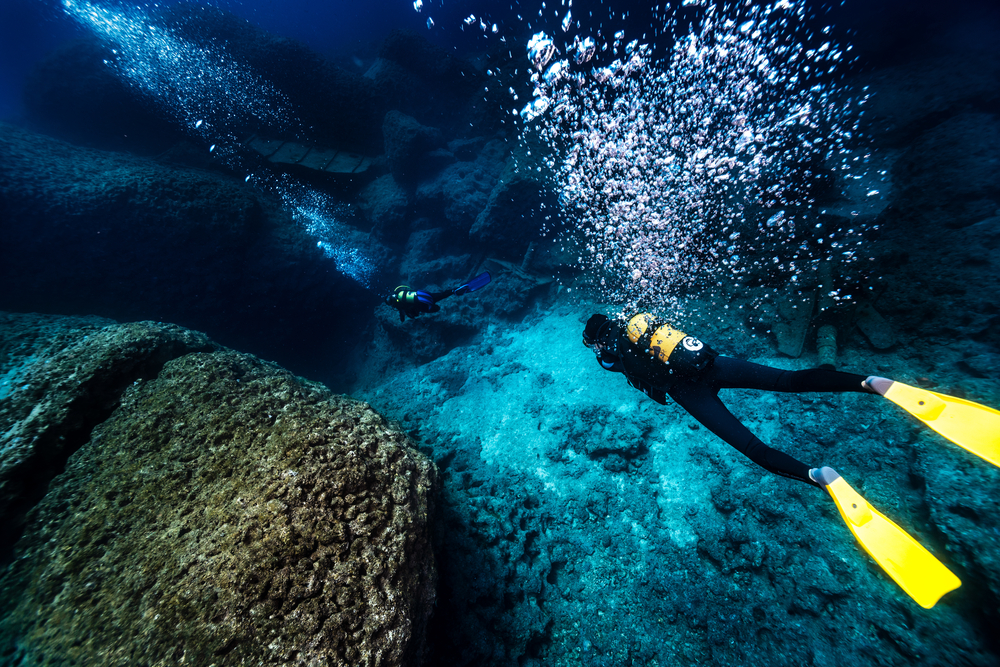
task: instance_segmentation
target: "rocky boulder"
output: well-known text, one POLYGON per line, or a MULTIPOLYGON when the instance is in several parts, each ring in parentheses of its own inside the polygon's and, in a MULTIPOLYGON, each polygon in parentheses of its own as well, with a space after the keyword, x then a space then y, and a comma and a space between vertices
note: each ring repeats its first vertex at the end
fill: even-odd
POLYGON ((468 128, 470 111, 480 99, 484 77, 483 73, 471 63, 462 60, 446 50, 429 42, 422 34, 398 29, 390 32, 379 48, 378 57, 365 75, 387 102, 388 108, 397 109, 418 119, 423 123, 460 130, 468 128))
MULTIPOLYGON (((430 548, 428 519, 436 469, 409 445, 408 438, 364 403, 340 396, 251 356, 216 348, 205 337, 170 326, 5 315, 0 333, 0 374, 16 383, 0 399, 6 433, 34 434, 66 432, 85 403, 107 409, 89 434, 76 427, 75 449, 32 511, 24 533, 0 573, 0 655, 17 664, 262 664, 413 665, 422 662, 425 629, 434 599, 435 572, 430 548), (42 408, 24 414, 32 400, 42 408)), ((4 462, 22 457, 19 452, 3 447, 4 462)))
POLYGON ((857 77, 852 89, 873 91, 865 102, 865 131, 874 137, 881 147, 904 147, 926 130, 959 113, 993 111, 1000 99, 996 82, 1000 72, 1000 57, 985 52, 974 56, 960 55, 920 59, 906 64, 877 70, 857 77))
POLYGON ((489 245, 493 250, 507 257, 518 258, 525 252, 530 242, 537 240, 545 222, 553 220, 558 213, 558 201, 549 184, 540 174, 515 159, 509 159, 490 195, 484 209, 480 212, 470 230, 470 238, 474 241, 489 245))
POLYGON ((970 225, 995 214, 1000 204, 1000 116, 984 113, 962 113, 954 116, 922 134, 899 159, 895 166, 894 175, 901 187, 901 206, 910 210, 921 210, 924 215, 939 210, 949 218, 948 227, 961 227, 970 225))
POLYGON ((399 186, 392 175, 384 175, 374 180, 361 190, 358 197, 358 207, 379 237, 389 242, 403 242, 409 232, 408 219, 410 207, 409 198, 405 190, 399 186))
MULTIPOLYGON (((421 182, 415 194, 417 208, 427 216, 447 220, 451 229, 463 239, 468 237, 468 233, 477 217, 484 209, 504 167, 505 145, 500 139, 489 142, 473 160, 458 161, 446 167, 436 175, 421 182)), ((459 151, 465 150, 465 146, 458 142, 451 142, 459 151)))
POLYGON ((219 348, 204 335, 167 324, 142 323, 119 325, 102 317, 77 318, 0 312, 0 499, 0 558, 7 554, 24 528, 26 512, 40 499, 51 479, 64 467, 69 456, 86 440, 92 428, 109 416, 126 387, 137 381, 155 377, 166 362, 190 352, 215 350, 219 348))
POLYGON ((461 254, 454 234, 439 228, 418 230, 411 233, 404 249, 403 260, 400 269, 400 278, 404 283, 423 289, 424 285, 434 284, 449 285, 457 285, 468 276, 472 268, 473 259, 470 254, 461 254))
POLYGON ((394 110, 385 115, 383 126, 383 133, 385 144, 385 151, 390 171, 397 182, 403 185, 413 185, 425 172, 421 164, 428 154, 445 146, 444 138, 440 130, 420 124, 415 118, 394 110))

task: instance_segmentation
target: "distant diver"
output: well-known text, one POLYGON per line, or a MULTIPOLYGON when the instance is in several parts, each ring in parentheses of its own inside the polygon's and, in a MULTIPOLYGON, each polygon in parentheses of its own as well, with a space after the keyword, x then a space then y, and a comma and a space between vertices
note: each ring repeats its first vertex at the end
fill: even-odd
POLYGON ((386 297, 384 301, 387 305, 398 310, 401 323, 408 317, 415 318, 424 313, 434 313, 440 310, 438 302, 453 295, 458 296, 475 291, 489 284, 491 280, 490 272, 483 272, 468 282, 451 290, 433 293, 420 290, 414 290, 406 285, 397 286, 391 294, 386 297))
POLYGON ((961 586, 961 581, 908 534, 874 508, 831 467, 811 467, 763 443, 730 412, 718 397, 719 390, 738 388, 780 392, 853 392, 879 394, 896 403, 946 438, 995 465, 1000 466, 1000 412, 973 402, 913 387, 881 377, 858 375, 819 368, 794 371, 782 370, 718 354, 706 344, 648 313, 638 313, 625 320, 612 320, 602 314, 594 314, 585 325, 582 342, 594 351, 603 369, 624 374, 629 384, 662 405, 668 395, 705 427, 765 469, 773 473, 826 489, 835 501, 845 522, 865 549, 918 605, 931 608, 944 594, 961 586))

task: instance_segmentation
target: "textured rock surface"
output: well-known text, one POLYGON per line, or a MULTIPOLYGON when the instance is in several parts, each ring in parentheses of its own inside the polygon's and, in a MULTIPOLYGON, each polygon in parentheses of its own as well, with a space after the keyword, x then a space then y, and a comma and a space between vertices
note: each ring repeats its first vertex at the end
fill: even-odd
MULTIPOLYGON (((592 305, 561 302, 508 327, 496 324, 473 343, 399 374, 385 373, 361 393, 384 413, 398 418, 440 468, 442 490, 435 542, 440 575, 439 602, 431 626, 432 656, 441 664, 470 665, 831 665, 850 667, 963 664, 995 667, 996 569, 998 511, 991 499, 1000 471, 922 427, 890 402, 866 395, 777 394, 727 389, 720 396, 757 435, 805 461, 835 466, 869 501, 904 527, 961 577, 964 585, 930 610, 922 610, 866 556, 824 491, 765 473, 672 404, 660 407, 599 366, 578 339, 592 305)), ((962 352, 927 346, 905 356, 867 351, 860 342, 850 350, 850 371, 874 370, 909 383, 935 362, 940 391, 997 405, 998 382, 952 371, 962 352)), ((725 353, 788 368, 808 366, 812 360, 776 360, 768 342, 751 336, 738 321, 712 317, 703 335, 725 353)))
POLYGON ((500 176, 496 185, 490 195, 484 209, 480 212, 470 230, 470 236, 473 241, 488 244, 496 252, 503 252, 512 257, 520 257, 525 251, 529 243, 538 239, 543 220, 557 213, 557 200, 550 185, 532 169, 531 162, 519 164, 519 160, 511 159, 500 176))
POLYGON ((387 174, 376 179, 360 191, 358 199, 358 207, 373 226, 373 230, 383 239, 390 242, 398 242, 405 239, 408 231, 409 198, 406 193, 396 182, 393 176, 387 174))
POLYGON ((437 175, 421 183, 416 190, 416 205, 421 212, 438 219, 442 217, 446 220, 450 229, 461 238, 466 238, 470 228, 486 205, 491 192, 504 165, 505 145, 501 140, 490 141, 475 160, 458 162, 445 168, 437 175))
POLYGON ((448 285, 465 278, 472 269, 472 255, 457 253, 456 246, 461 247, 454 234, 440 228, 419 230, 411 233, 405 246, 400 271, 400 278, 403 283, 418 286, 422 289, 424 285, 435 284, 448 285))
POLYGON ((474 66, 441 47, 431 43, 423 34, 404 30, 393 30, 386 37, 379 49, 377 61, 365 76, 373 81, 386 101, 388 109, 396 109, 416 118, 422 123, 449 129, 454 133, 467 132, 470 108, 474 108, 481 97, 482 85, 485 75, 474 66))
POLYGON ((73 318, 28 314, 0 313, 0 527, 0 559, 8 552, 24 527, 25 513, 42 495, 50 479, 60 472, 70 454, 86 440, 92 428, 111 413, 125 389, 132 383, 155 377, 166 362, 190 352, 214 350, 218 347, 203 335, 171 325, 147 322, 120 325, 100 318, 73 318))
POLYGON ((421 167, 421 160, 430 152, 443 146, 445 142, 440 130, 420 124, 417 120, 396 110, 386 113, 383 128, 386 156, 389 168, 396 181, 402 185, 412 185, 424 172, 421 167))
MULTIPOLYGON (((419 665, 424 631, 434 597, 434 571, 429 542, 429 501, 435 475, 431 462, 407 446, 407 438, 363 403, 339 396, 248 355, 221 351, 185 354, 167 363, 155 378, 142 377, 128 387, 115 410, 93 432, 49 486, 0 581, 0 656, 3 662, 24 665, 59 664, 268 664, 419 665)), ((72 322, 60 335, 63 341, 85 333, 98 322, 72 322)), ((110 335, 106 347, 114 349, 117 339, 110 335)), ((120 325, 120 334, 138 325, 120 325)))
POLYGON ((973 56, 961 55, 921 59, 897 66, 877 70, 858 77, 856 84, 858 89, 868 86, 874 93, 868 102, 867 131, 873 134, 881 145, 904 145, 943 120, 963 112, 986 111, 995 109, 1000 97, 996 84, 1000 71, 1000 58, 994 53, 984 52, 973 56))
POLYGON ((995 214, 1000 206, 1000 115, 982 113, 962 113, 950 118, 921 135, 901 157, 894 170, 894 176, 901 185, 904 210, 921 210, 924 215, 945 214, 948 218, 947 227, 954 228, 970 225, 995 214))

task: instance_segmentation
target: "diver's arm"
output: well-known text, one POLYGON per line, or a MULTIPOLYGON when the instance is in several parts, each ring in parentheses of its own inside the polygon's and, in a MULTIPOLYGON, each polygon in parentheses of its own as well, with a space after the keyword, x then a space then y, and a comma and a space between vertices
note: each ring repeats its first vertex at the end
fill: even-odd
POLYGON ((596 357, 601 366, 606 370, 614 372, 624 372, 624 366, 619 356, 612 353, 606 349, 602 349, 601 353, 596 357))

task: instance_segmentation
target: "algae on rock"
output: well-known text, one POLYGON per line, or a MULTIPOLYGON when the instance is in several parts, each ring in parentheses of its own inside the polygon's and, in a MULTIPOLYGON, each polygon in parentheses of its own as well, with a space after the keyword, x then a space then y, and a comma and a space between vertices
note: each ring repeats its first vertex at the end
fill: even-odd
POLYGON ((436 474, 432 463, 408 446, 408 439, 364 403, 340 396, 248 355, 223 351, 185 354, 165 364, 157 377, 128 386, 113 413, 95 428, 32 512, 12 563, 0 576, 0 655, 20 665, 63 664, 255 664, 392 665, 419 664, 423 652, 424 632, 434 598, 435 573, 429 540, 430 493, 436 474))

